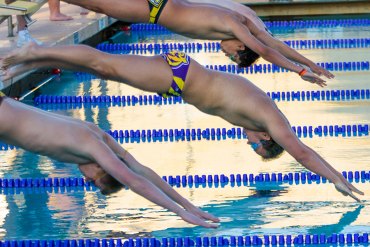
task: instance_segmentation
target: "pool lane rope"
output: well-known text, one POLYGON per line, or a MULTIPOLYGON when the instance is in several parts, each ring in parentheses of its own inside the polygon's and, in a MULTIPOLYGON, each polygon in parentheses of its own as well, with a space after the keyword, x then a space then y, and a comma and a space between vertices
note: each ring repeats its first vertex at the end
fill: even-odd
MULTIPOLYGON (((126 54, 130 53, 137 54, 141 54, 152 53, 157 54, 173 50, 183 51, 188 53, 207 52, 219 52, 221 48, 220 42, 176 42, 157 44, 159 43, 108 43, 104 42, 97 45, 96 48, 99 50, 110 53, 121 53, 126 54)), ((303 40, 283 40, 284 43, 290 47, 297 50, 318 49, 341 49, 364 48, 370 48, 370 38, 348 38, 346 39, 325 39, 303 40)))
POLYGON ((0 240, 0 247, 204 247, 229 246, 233 247, 250 246, 299 246, 322 245, 326 244, 331 246, 344 245, 352 246, 365 245, 369 244, 369 233, 333 233, 327 236, 324 232, 319 234, 297 234, 299 235, 283 234, 245 235, 239 236, 207 236, 189 237, 185 236, 181 237, 165 237, 160 239, 154 238, 142 238, 142 237, 123 239, 118 238, 88 239, 75 239, 53 240, 0 240))
MULTIPOLYGON (((214 187, 215 188, 229 186, 236 187, 244 186, 244 187, 257 185, 280 185, 284 184, 291 185, 308 184, 308 185, 325 183, 329 183, 327 179, 311 172, 306 172, 277 173, 243 174, 236 174, 224 175, 226 174, 178 175, 162 176, 163 180, 173 187, 196 188, 214 187)), ((96 189, 94 185, 90 182, 81 177, 47 177, 45 178, 0 178, 0 193, 5 194, 13 194, 23 192, 28 192, 23 189, 42 188, 46 188, 48 192, 59 192, 58 188, 77 190, 87 190, 96 189)), ((368 183, 370 180, 370 171, 343 171, 342 174, 350 183, 368 183)), ((34 189, 29 191, 34 194, 34 189)))
MULTIPOLYGON (((243 133, 243 129, 238 127, 232 128, 210 128, 202 129, 198 128, 184 129, 167 129, 127 130, 111 130, 107 132, 109 134, 114 138, 118 140, 127 138, 131 141, 135 141, 135 139, 141 139, 141 141, 155 141, 156 139, 160 141, 180 141, 211 140, 216 141, 230 139, 246 139, 246 135, 243 133)), ((292 126, 292 129, 298 137, 302 138, 322 137, 356 137, 369 136, 369 124, 359 124, 357 125, 353 124, 351 125, 321 125, 316 127, 312 126, 292 126)))
MULTIPOLYGON (((239 139, 240 140, 246 139, 246 136, 243 132, 242 128, 236 127, 231 128, 207 128, 203 129, 199 128, 183 129, 185 128, 177 129, 153 129, 131 130, 111 130, 105 131, 120 143, 129 143, 162 142, 199 141, 203 140, 212 141, 235 140, 239 139)), ((316 127, 312 126, 292 126, 292 129, 296 135, 300 138, 327 137, 360 137, 369 136, 369 124, 356 124, 340 125, 336 125, 320 125, 316 127)), ((0 142, 0 151, 4 151, 18 149, 18 147, 0 142)))
POLYGON ((0 240, 0 247, 205 247, 228 246, 276 246, 296 246, 325 245, 343 245, 356 246, 360 244, 369 245, 369 233, 333 233, 329 235, 322 233, 320 234, 300 234, 296 235, 286 234, 277 234, 230 236, 226 237, 222 236, 182 237, 165 237, 160 239, 154 238, 144 238, 138 237, 134 239, 130 238, 125 240, 120 238, 88 239, 75 239, 53 240, 0 240))
MULTIPOLYGON (((286 20, 280 21, 264 21, 267 28, 274 28, 282 30, 286 29, 287 30, 295 29, 312 28, 321 28, 344 27, 351 27, 370 26, 370 19, 364 19, 347 19, 329 20, 331 19, 323 20, 300 20, 284 21, 286 20)), ((137 23, 130 26, 130 31, 165 31, 173 33, 161 25, 157 24, 137 23)))
MULTIPOLYGON (((48 107, 44 105, 69 105, 73 108, 89 107, 103 106, 119 106, 123 107, 130 106, 170 105, 185 104, 185 101, 180 97, 174 97, 164 98, 155 94, 149 94, 147 95, 135 95, 113 96, 107 95, 95 96, 87 95, 81 96, 59 95, 42 95, 36 96, 33 100, 34 105, 47 109, 53 109, 53 107, 48 107)), ((282 91, 268 92, 266 93, 273 101, 332 101, 364 101, 370 99, 370 89, 344 89, 340 90, 339 90, 291 91, 282 91)))

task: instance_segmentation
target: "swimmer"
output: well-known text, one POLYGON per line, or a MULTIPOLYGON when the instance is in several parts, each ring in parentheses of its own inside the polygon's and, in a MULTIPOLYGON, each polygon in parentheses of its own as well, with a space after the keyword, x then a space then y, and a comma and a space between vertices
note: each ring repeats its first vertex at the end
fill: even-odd
POLYGON ((173 96, 180 96, 189 104, 208 114, 218 116, 234 125, 243 127, 248 139, 248 143, 256 153, 266 159, 272 159, 278 157, 285 150, 307 169, 326 178, 333 183, 338 191, 359 201, 353 192, 363 195, 364 194, 349 183, 346 179, 317 153, 300 141, 293 131, 288 121, 272 100, 260 89, 248 80, 238 75, 215 71, 205 68, 182 52, 173 51, 165 54, 155 56, 123 55, 105 53, 85 45, 45 47, 39 46, 33 43, 11 53, 1 60, 0 67, 4 69, 3 79, 7 79, 29 70, 39 68, 56 67, 93 73, 105 79, 114 80, 146 91, 158 93, 164 97, 173 96))
POLYGON ((46 156, 62 162, 78 164, 80 170, 87 180, 91 181, 100 189, 103 194, 109 194, 119 191, 125 185, 134 192, 155 203, 175 213, 188 223, 209 228, 216 228, 218 224, 206 222, 208 221, 219 222, 218 218, 199 209, 179 194, 165 182, 151 169, 141 164, 129 153, 124 149, 109 135, 92 123, 86 122, 66 116, 44 111, 9 98, 1 94, 0 102, 0 141, 17 146, 29 151, 46 156))
POLYGON ((221 45, 222 49, 226 55, 240 66, 247 67, 256 61, 260 56, 264 59, 272 63, 301 75, 306 75, 302 79, 318 85, 322 87, 326 85, 326 81, 319 76, 324 76, 329 79, 334 78, 333 74, 313 62, 271 35, 262 21, 253 10, 241 4, 230 1, 194 0, 189 1, 183 0, 67 0, 62 0, 68 3, 81 6, 87 9, 97 12, 105 14, 129 23, 157 23, 176 33, 192 38, 198 39, 215 40, 222 40, 221 45), (307 67, 304 71, 303 67, 307 67))

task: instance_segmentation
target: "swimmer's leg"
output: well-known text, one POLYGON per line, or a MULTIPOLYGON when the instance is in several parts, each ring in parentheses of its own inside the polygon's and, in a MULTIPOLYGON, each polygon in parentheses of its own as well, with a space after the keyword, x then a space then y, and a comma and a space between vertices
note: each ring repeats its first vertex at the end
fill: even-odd
POLYGON ((13 77, 20 75, 24 73, 32 70, 36 68, 39 68, 48 67, 49 63, 45 61, 46 62, 37 62, 31 63, 33 62, 20 64, 13 66, 6 68, 8 69, 2 70, 2 71, 0 79, 3 81, 7 80, 13 77))
POLYGON ((119 55, 106 53, 85 45, 62 46, 46 47, 32 45, 13 53, 3 59, 3 68, 22 63, 40 61, 48 61, 50 67, 57 67, 61 65, 64 68, 91 73, 103 78, 125 83, 140 89, 153 92, 162 92, 167 91, 172 78, 172 70, 165 61, 157 56, 149 57, 134 55, 119 55))
POLYGON ((26 62, 31 61, 33 52, 32 52, 35 47, 37 47, 37 44, 31 42, 21 48, 17 49, 16 49, 11 52, 3 58, 1 59, 0 63, 0 67, 5 70, 9 67, 12 66, 22 63, 26 62))
POLYGON ((118 19, 122 21, 133 23, 140 23, 147 22, 149 18, 149 9, 147 0, 134 0, 136 1, 128 0, 103 0, 105 1, 99 0, 62 0, 65 2, 85 8, 98 13, 102 13, 111 17, 118 19))
POLYGON ((55 62, 51 63, 50 61, 35 61, 31 62, 27 62, 8 67, 7 69, 2 69, 0 75, 1 80, 4 81, 27 72, 31 71, 35 69, 50 68, 59 68, 70 69, 74 69, 74 67, 70 66, 66 63, 60 62, 55 62))
MULTIPOLYGON (((16 49, 0 60, 0 68, 6 70, 10 67, 15 66, 21 64, 29 64, 22 68, 24 69, 29 68, 29 69, 44 68, 57 68, 61 67, 67 69, 77 70, 81 70, 86 69, 86 66, 81 66, 73 63, 73 58, 77 56, 71 56, 63 57, 62 55, 65 50, 65 46, 55 47, 48 47, 40 46, 32 42, 19 49, 16 49)), ((90 58, 82 59, 82 63, 87 61, 86 60, 90 58)))

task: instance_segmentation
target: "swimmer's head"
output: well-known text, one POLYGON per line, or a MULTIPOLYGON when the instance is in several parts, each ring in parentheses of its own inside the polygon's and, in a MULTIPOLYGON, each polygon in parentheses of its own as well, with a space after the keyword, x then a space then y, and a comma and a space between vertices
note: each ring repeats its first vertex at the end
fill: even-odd
POLYGON ((246 134, 248 139, 248 143, 256 153, 262 157, 265 161, 274 159, 279 158, 282 154, 284 150, 280 145, 275 142, 267 132, 262 132, 245 129, 244 130, 245 134, 246 134))
POLYGON ((252 50, 246 46, 240 41, 236 39, 228 39, 230 40, 225 40, 221 41, 221 48, 222 50, 225 54, 227 56, 233 61, 237 63, 239 67, 247 67, 255 63, 260 56, 252 50))
POLYGON ((99 188, 102 194, 106 195, 111 194, 117 192, 123 188, 123 185, 113 177, 109 174, 104 171, 100 166, 95 163, 90 163, 86 164, 83 164, 79 165, 79 168, 82 173, 85 177, 87 181, 92 181, 95 185, 95 186, 99 188))

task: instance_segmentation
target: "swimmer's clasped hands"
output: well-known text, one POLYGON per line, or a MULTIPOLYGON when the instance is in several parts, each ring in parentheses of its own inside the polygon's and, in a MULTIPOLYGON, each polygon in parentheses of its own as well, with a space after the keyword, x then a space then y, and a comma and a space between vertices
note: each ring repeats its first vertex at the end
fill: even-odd
POLYGON ((218 218, 213 215, 202 210, 192 204, 188 204, 190 205, 186 205, 183 214, 179 214, 181 218, 189 223, 201 226, 208 228, 217 228, 219 224, 213 224, 221 221, 218 218), (209 223, 206 221, 210 221, 214 223, 209 223))
POLYGON ((322 76, 326 77, 328 79, 333 79, 335 76, 330 72, 324 68, 320 66, 313 63, 310 67, 307 67, 303 66, 307 71, 301 77, 302 79, 318 85, 321 87, 323 87, 327 86, 326 81, 320 77, 322 76))
POLYGON ((186 208, 186 210, 197 216, 202 218, 206 220, 209 220, 216 223, 220 222, 220 220, 216 217, 215 216, 200 209, 197 207, 193 206, 189 208, 186 208))
POLYGON ((357 202, 361 202, 361 200, 356 196, 352 193, 354 192, 360 195, 364 195, 364 193, 363 192, 359 190, 347 181, 344 179, 340 181, 334 183, 336 189, 345 196, 349 196, 356 200, 357 202))
POLYGON ((314 83, 320 86, 321 87, 327 86, 326 82, 323 79, 311 72, 308 72, 308 70, 303 76, 302 74, 301 78, 306 81, 308 81, 312 83, 314 83))

